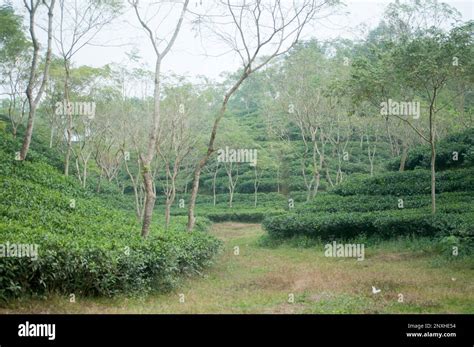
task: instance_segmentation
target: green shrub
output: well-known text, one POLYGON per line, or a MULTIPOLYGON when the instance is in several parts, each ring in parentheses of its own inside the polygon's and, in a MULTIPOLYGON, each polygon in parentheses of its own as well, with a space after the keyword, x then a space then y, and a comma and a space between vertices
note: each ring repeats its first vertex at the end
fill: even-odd
MULTIPOLYGON (((436 149, 436 157, 435 162, 436 170, 445 170, 464 166, 469 161, 464 161, 470 152, 471 146, 465 144, 453 143, 441 145, 443 146, 438 145, 436 149), (454 158, 454 152, 458 153, 456 161, 454 158)), ((419 168, 429 169, 431 164, 431 154, 430 149, 425 146, 421 147, 417 147, 410 150, 407 156, 405 166, 405 170, 411 170, 419 168)), ((395 171, 399 169, 400 162, 400 158, 392 159, 388 164, 388 169, 395 171)))
MULTIPOLYGON (((438 142, 436 146, 436 157, 435 164, 437 170, 442 170, 465 166, 472 166, 473 160, 472 156, 474 149, 474 129, 469 129, 461 133, 450 135, 450 136, 438 142), (458 153, 458 159, 454 160, 453 155, 454 151, 458 153)), ((405 170, 412 170, 416 168, 430 168, 431 158, 431 151, 429 147, 424 145, 420 145, 409 150, 405 165, 405 170)), ((397 157, 389 162, 387 166, 391 170, 398 170, 399 168, 401 157, 397 157)))
POLYGON ((28 161, 14 161, 13 151, 16 145, 9 135, 0 139, 0 245, 13 244, 34 244, 39 246, 38 259, 7 257, 0 257, 0 299, 23 295, 40 295, 52 292, 66 294, 111 296, 120 293, 144 293, 154 290, 165 290, 171 288, 183 275, 197 273, 210 262, 221 246, 221 242, 206 232, 210 221, 203 217, 198 218, 196 229, 192 234, 185 231, 186 217, 174 217, 168 229, 164 230, 163 217, 155 214, 148 239, 144 240, 140 235, 140 224, 132 210, 117 209, 109 201, 115 195, 107 195, 107 201, 101 196, 81 188, 74 178, 64 176, 48 163, 46 159, 32 148, 28 161), (75 199, 75 206, 71 206, 71 199, 75 199))
POLYGON ((8 257, 0 259, 0 297, 5 298, 27 294, 39 295, 50 292, 65 294, 110 296, 115 294, 135 292, 144 293, 153 290, 165 290, 171 288, 182 274, 192 274, 202 269, 219 249, 220 242, 206 233, 198 231, 191 233, 174 231, 154 233, 146 240, 142 239, 136 231, 111 238, 106 234, 90 232, 79 235, 49 232, 41 229, 26 228, 22 225, 15 225, 0 223, 1 243, 37 244, 39 253, 38 259, 8 257))
MULTIPOLYGON (((395 210, 399 209, 399 199, 403 200, 403 209, 411 209, 423 207, 427 207, 431 205, 431 196, 426 194, 422 195, 392 196, 394 195, 353 195, 343 196, 332 194, 320 194, 308 203, 296 204, 295 212, 300 213, 335 212, 367 212, 374 211, 395 210)), ((437 205, 438 211, 443 212, 463 213, 474 209, 474 198, 472 193, 460 192, 442 193, 437 196, 437 205)))
POLYGON ((234 221, 239 222, 258 223, 262 222, 265 218, 269 216, 280 215, 284 213, 284 210, 263 209, 245 210, 232 210, 232 209, 228 211, 210 212, 205 213, 204 216, 214 222, 234 221))
MULTIPOLYGON (((429 194, 431 190, 430 171, 421 169, 411 171, 386 173, 377 175, 373 177, 361 176, 352 176, 342 183, 334 188, 331 192, 342 196, 353 195, 383 195, 404 196, 422 194, 429 194)), ((436 173, 436 193, 449 192, 470 192, 474 191, 474 168, 465 168, 467 169, 449 170, 436 173)))
POLYGON ((350 239, 361 235, 374 236, 382 238, 389 238, 401 235, 434 236, 459 232, 462 224, 462 218, 452 214, 438 214, 434 216, 430 215, 429 209, 415 209, 411 210, 354 213, 341 212, 337 213, 302 214, 292 213, 266 218, 262 224, 269 235, 278 238, 290 238, 297 235, 304 235, 325 240, 336 239, 350 239))

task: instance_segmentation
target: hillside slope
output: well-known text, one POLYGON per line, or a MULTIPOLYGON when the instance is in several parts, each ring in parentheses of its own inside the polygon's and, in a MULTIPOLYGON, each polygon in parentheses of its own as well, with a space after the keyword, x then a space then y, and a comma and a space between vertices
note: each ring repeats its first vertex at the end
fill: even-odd
POLYGON ((197 232, 185 233, 185 220, 176 217, 168 230, 164 230, 161 218, 154 218, 151 236, 146 241, 140 237, 140 224, 132 211, 111 207, 113 195, 102 196, 81 188, 74 178, 66 177, 51 164, 55 160, 54 155, 34 143, 26 161, 15 161, 15 152, 19 145, 19 139, 14 139, 4 130, 0 136, 0 248, 3 256, 0 260, 0 298, 5 298, 22 294, 43 294, 54 291, 65 294, 86 295, 111 295, 122 292, 142 292, 167 289, 174 285, 181 275, 198 273, 220 248, 220 242, 205 232, 209 223, 204 219, 199 220, 197 232), (37 256, 20 257, 18 251, 20 245, 29 245, 37 256))

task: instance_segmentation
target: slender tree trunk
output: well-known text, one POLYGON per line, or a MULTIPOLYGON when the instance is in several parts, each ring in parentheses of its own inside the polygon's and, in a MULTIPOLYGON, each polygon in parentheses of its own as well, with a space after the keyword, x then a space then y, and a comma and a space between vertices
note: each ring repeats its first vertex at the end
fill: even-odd
POLYGON ((8 110, 8 116, 10 120, 12 127, 12 134, 14 139, 16 139, 17 133, 17 129, 18 125, 14 120, 14 114, 13 116, 14 111, 16 108, 16 101, 15 92, 14 92, 12 97, 13 99, 13 101, 10 100, 8 110))
POLYGON ((141 218, 142 213, 141 210, 140 198, 138 190, 138 187, 135 185, 133 186, 135 199, 136 215, 137 219, 140 220, 141 218))
POLYGON ((370 163, 370 176, 373 177, 374 171, 373 159, 369 159, 370 163))
POLYGON ((81 185, 82 186, 83 186, 82 181, 81 172, 79 164, 79 158, 76 157, 75 162, 76 169, 77 175, 77 177, 81 185))
POLYGON ((374 173, 374 159, 376 150, 376 146, 374 143, 373 150, 374 151, 371 151, 370 146, 369 138, 367 135, 367 144, 368 148, 367 149, 368 153, 368 157, 370 165, 370 176, 372 177, 374 173))
POLYGON ((35 105, 31 102, 30 101, 29 106, 30 106, 28 119, 24 140, 20 154, 20 157, 23 161, 25 159, 30 147, 34 124, 34 121, 36 113, 36 105, 35 105))
POLYGON ((132 3, 139 21, 143 28, 147 31, 156 55, 155 73, 154 80, 154 104, 153 123, 149 138, 147 149, 145 154, 140 154, 140 159, 143 166, 143 178, 145 189, 145 199, 143 213, 143 221, 141 234, 145 239, 149 233, 156 196, 155 190, 153 182, 151 165, 156 152, 158 136, 158 131, 160 123, 160 95, 161 85, 160 81, 161 61, 167 54, 173 45, 179 33, 189 1, 185 0, 180 17, 173 34, 162 53, 159 52, 158 45, 159 40, 143 20, 140 15, 138 8, 138 1, 132 3))
POLYGON ((225 96, 218 115, 215 120, 213 126, 211 133, 207 151, 205 155, 199 162, 194 172, 193 183, 191 193, 189 206, 188 211, 188 217, 187 230, 192 231, 194 227, 195 223, 195 219, 194 212, 196 200, 199 188, 199 181, 202 168, 205 166, 210 157, 214 151, 214 144, 217 131, 220 121, 224 117, 227 106, 229 99, 247 77, 249 76, 250 72, 249 67, 247 67, 240 78, 229 91, 225 96))
POLYGON ((213 178, 213 206, 216 206, 216 180, 218 171, 218 167, 217 165, 213 178))
MULTIPOLYGON (((316 148, 313 148, 313 173, 312 182, 314 182, 314 184, 313 191, 310 187, 309 191, 310 195, 310 199, 314 197, 317 193, 317 188, 318 190, 319 185, 317 184, 320 176, 320 170, 322 170, 323 158, 322 154, 320 152, 319 155, 319 160, 320 164, 319 168, 317 167, 316 156, 316 148)), ((317 147, 317 143, 315 141, 313 145, 317 147)))
POLYGON ((336 174, 335 185, 337 185, 342 182, 342 168, 341 170, 342 164, 342 159, 339 147, 337 152, 338 160, 338 165, 336 174))
POLYGON ((166 229, 168 229, 170 222, 170 218, 171 204, 171 200, 167 198, 166 200, 165 207, 165 225, 166 229))
POLYGON ((403 146, 400 163, 399 170, 401 172, 403 172, 405 169, 406 162, 408 154, 408 144, 407 146, 404 142, 403 146))
POLYGON ((100 193, 101 183, 103 174, 103 170, 101 170, 101 172, 99 176, 98 183, 96 191, 98 193, 100 193))
POLYGON ((341 169, 339 168, 337 173, 337 177, 336 184, 337 185, 341 183, 342 183, 343 179, 343 173, 341 169))
POLYGON ((232 208, 233 206, 232 207, 233 199, 233 195, 234 191, 232 187, 229 187, 230 192, 229 197, 229 207, 232 208))
POLYGON ((313 140, 313 156, 312 154, 313 164, 312 162, 313 168, 312 177, 309 181, 306 174, 306 163, 307 157, 309 150, 305 135, 304 128, 300 126, 301 135, 304 145, 304 151, 301 163, 301 169, 303 178, 307 191, 307 195, 306 202, 309 202, 311 198, 313 184, 315 181, 318 170, 317 169, 315 161, 315 153, 314 155, 316 143, 313 140))
POLYGON ((53 146, 54 132, 54 127, 55 126, 51 125, 50 137, 49 146, 50 150, 53 146))
POLYGON ((432 138, 431 147, 431 189, 432 209, 432 213, 435 214, 436 212, 436 178, 435 173, 436 175, 435 169, 435 165, 436 153, 435 144, 432 138))
POLYGON ((84 160, 83 175, 83 187, 86 188, 87 176, 87 169, 88 159, 86 160, 84 160))
POLYGON ((307 197, 306 201, 309 202, 311 198, 313 186, 316 180, 316 178, 319 173, 317 170, 317 168, 313 168, 313 172, 310 180, 309 181, 306 174, 306 170, 305 163, 306 165, 305 159, 303 159, 302 166, 302 174, 304 182, 306 187, 307 193, 307 197))
POLYGON ((314 133, 313 138, 313 157, 314 173, 313 171, 314 177, 313 176, 314 185, 311 195, 312 200, 317 194, 319 189, 321 177, 321 170, 323 170, 324 163, 325 159, 325 141, 323 136, 322 129, 320 130, 321 150, 319 148, 316 137, 316 133, 314 133), (319 157, 319 169, 316 159, 316 153, 319 157))
POLYGON ((143 177, 145 189, 145 201, 143 213, 143 218, 142 231, 141 235, 145 238, 148 236, 151 223, 154 206, 156 199, 156 194, 153 187, 153 181, 151 172, 150 167, 144 164, 143 173, 143 177))
POLYGON ((257 167, 257 165, 255 165, 254 172, 255 176, 254 185, 254 195, 255 193, 254 200, 254 207, 257 207, 258 191, 259 182, 258 178, 259 178, 257 167))
POLYGON ((233 167, 232 163, 230 163, 230 167, 228 170, 226 166, 226 168, 228 176, 229 183, 228 187, 229 191, 229 207, 232 208, 233 206, 233 198, 237 181, 239 177, 238 167, 237 165, 237 170, 235 182, 233 179, 232 174, 232 167, 233 167))
POLYGON ((431 188, 432 210, 433 216, 436 212, 436 173, 435 168, 436 152, 435 143, 434 120, 434 103, 436 99, 436 94, 438 90, 434 89, 433 98, 430 104, 429 113, 429 122, 430 136, 431 158, 431 188))
MULTIPOLYGON (((177 173, 175 170, 172 178, 171 176, 172 183, 171 181, 171 191, 169 195, 166 200, 165 211, 165 221, 166 229, 168 229, 170 223, 170 219, 171 207, 175 200, 176 192, 176 186, 175 182, 177 173)), ((175 169, 176 171, 176 166, 175 169)))
POLYGON ((161 85, 160 80, 161 62, 161 58, 157 57, 155 69, 155 75, 154 106, 153 126, 150 132, 146 155, 139 155, 142 162, 143 170, 142 172, 145 189, 145 200, 143 212, 142 237, 146 238, 149 234, 149 230, 151 222, 156 199, 156 195, 153 183, 151 168, 152 161, 155 155, 158 133, 158 129, 160 122, 160 97, 161 85))
POLYGON ((67 128, 67 145, 65 157, 65 170, 64 172, 65 176, 69 176, 69 171, 70 159, 72 143, 72 127, 73 129, 72 109, 70 108, 69 85, 70 71, 69 60, 64 61, 65 72, 64 93, 66 105, 67 121, 68 119, 67 128))
POLYGON ((55 0, 52 0, 49 6, 48 13, 48 39, 44 70, 43 73, 41 86, 35 98, 33 95, 33 91, 37 69, 39 50, 40 52, 40 46, 37 40, 35 32, 35 21, 36 5, 32 4, 33 7, 29 10, 30 14, 30 32, 33 44, 34 50, 29 80, 26 92, 29 104, 29 112, 27 125, 20 153, 20 159, 23 160, 26 158, 31 142, 36 112, 36 108, 41 98, 48 81, 49 73, 49 69, 51 61, 52 49, 52 35, 53 13, 55 2, 55 0))
MULTIPOLYGON (((332 188, 333 186, 334 188, 334 184, 333 182, 329 171, 329 167, 327 165, 325 169, 326 173, 326 177, 332 188)), ((337 175, 336 177, 336 185, 337 183, 337 175)))
POLYGON ((199 187, 199 183, 201 171, 204 166, 209 158, 211 154, 208 149, 208 154, 200 161, 196 168, 194 172, 193 182, 191 192, 189 205, 188 210, 188 218, 187 229, 189 232, 193 230, 195 223, 195 217, 194 213, 195 205, 199 187))
MULTIPOLYGON (((310 196, 314 199, 318 193, 320 185, 321 178, 321 174, 319 170, 318 170, 315 180, 312 196, 310 196)), ((322 168, 324 164, 323 165, 324 159, 324 155, 321 155, 320 153, 319 167, 322 168)))
POLYGON ((140 196, 138 182, 140 173, 140 160, 137 161, 139 171, 137 175, 137 179, 135 179, 128 166, 127 161, 124 161, 126 170, 129 176, 132 183, 133 191, 134 191, 135 203, 136 216, 138 220, 140 220, 142 215, 141 209, 140 196))
POLYGON ((312 194, 312 198, 316 197, 317 194, 319 189, 321 177, 320 173, 318 172, 315 182, 314 186, 314 190, 312 194))
POLYGON ((70 156, 72 143, 72 130, 71 130, 68 125, 67 134, 67 147, 65 157, 65 168, 64 175, 67 176, 69 175, 70 156))

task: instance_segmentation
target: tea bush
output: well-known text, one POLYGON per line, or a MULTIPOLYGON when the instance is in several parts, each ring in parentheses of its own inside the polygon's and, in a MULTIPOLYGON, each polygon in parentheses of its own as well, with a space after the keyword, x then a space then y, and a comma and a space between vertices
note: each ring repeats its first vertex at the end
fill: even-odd
MULTIPOLYGON (((431 196, 426 194, 422 195, 409 195, 405 196, 383 195, 353 195, 343 196, 332 194, 318 194, 312 201, 302 204, 296 204, 295 212, 300 213, 335 212, 367 212, 374 211, 395 210, 399 209, 399 199, 401 199, 403 204, 403 209, 410 209, 431 206, 431 196)), ((463 213, 474 209, 472 192, 455 192, 453 193, 445 193, 437 195, 438 210, 442 212, 452 212, 463 213)))
POLYGON ((472 231, 462 218, 456 215, 440 213, 434 216, 430 215, 429 209, 412 210, 353 213, 341 212, 337 213, 301 214, 294 213, 266 218, 263 223, 264 228, 268 231, 269 235, 278 238, 288 238, 298 235, 304 235, 315 238, 328 239, 333 239, 337 238, 348 239, 356 237, 362 234, 369 236, 376 236, 382 238, 389 238, 401 235, 432 236, 455 234, 471 234, 472 231))
MULTIPOLYGON (((352 176, 342 183, 334 188, 331 192, 335 194, 344 196, 351 195, 384 195, 403 196, 423 194, 430 194, 431 188, 430 171, 421 169, 410 171, 385 173, 370 177, 360 175, 356 176, 352 176)), ((466 169, 450 170, 443 171, 436 174, 436 193, 451 192, 470 192, 474 191, 474 168, 464 168, 466 169)))
POLYGON ((26 227, 20 223, 6 223, 2 220, 0 227, 1 243, 38 244, 38 259, 8 257, 0 259, 0 297, 4 298, 28 294, 38 295, 50 292, 56 292, 64 294, 110 296, 115 294, 132 292, 145 293, 152 290, 166 290, 172 287, 181 275, 195 273, 205 266, 220 247, 220 242, 211 236, 203 232, 186 233, 177 231, 155 232, 146 240, 142 239, 136 229, 114 235, 98 230, 81 233, 56 233, 40 228, 26 227))
MULTIPOLYGON (((202 216, 197 219, 196 231, 189 233, 185 231, 186 217, 174 217, 169 228, 165 230, 162 216, 155 214, 149 238, 143 239, 140 235, 140 223, 136 218, 133 211, 116 208, 115 204, 92 192, 81 188, 74 178, 65 177, 32 147, 27 161, 14 161, 14 150, 18 146, 10 136, 0 137, 0 242, 3 252, 12 244, 38 244, 38 256, 36 260, 25 257, 0 257, 0 299, 23 295, 41 295, 53 292, 64 294, 109 296, 119 293, 144 293, 155 290, 168 290, 184 275, 197 273, 210 262, 221 246, 221 242, 206 232, 210 221, 202 216)), ((121 195, 116 195, 117 199, 121 200, 121 195)), ((114 195, 107 195, 108 200, 114 195)))
POLYGON ((354 175, 333 189, 331 193, 321 194, 308 203, 298 203, 290 213, 265 218, 263 224, 272 239, 289 239, 302 236, 316 239, 353 238, 363 235, 383 239, 394 238, 404 235, 410 235, 443 238, 452 236, 461 243, 468 253, 473 251, 474 201, 473 195, 474 187, 474 172, 472 168, 443 171, 437 174, 437 212, 434 217, 431 213, 430 174, 429 170, 418 170, 380 174, 373 177, 362 175, 354 175), (399 207, 400 199, 403 199, 403 208, 399 207))
MULTIPOLYGON (((435 164, 437 170, 443 170, 451 168, 472 166, 474 162, 474 129, 469 129, 461 133, 451 135, 437 143, 436 148, 436 157, 435 164), (453 156, 456 151, 457 157, 453 156)), ((429 147, 421 145, 413 148, 409 151, 406 159, 405 168, 407 170, 412 170, 416 168, 430 168, 431 152, 429 147)), ((388 162, 387 167, 391 170, 398 170, 400 163, 400 156, 388 162)))
POLYGON ((233 221, 238 222, 259 223, 263 221, 266 217, 271 216, 280 215, 285 212, 284 210, 268 209, 255 209, 253 210, 242 210, 215 212, 208 212, 204 214, 206 218, 210 219, 211 221, 216 222, 233 221))

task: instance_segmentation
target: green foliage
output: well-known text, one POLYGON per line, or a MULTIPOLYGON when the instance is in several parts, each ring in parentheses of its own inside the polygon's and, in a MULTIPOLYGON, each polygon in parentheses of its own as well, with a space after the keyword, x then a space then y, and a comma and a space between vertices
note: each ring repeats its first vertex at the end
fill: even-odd
MULTIPOLYGON (((435 162, 437 170, 442 170, 460 167, 472 167, 474 164, 474 129, 469 129, 461 133, 451 135, 436 144, 436 158, 435 162), (455 156, 455 151, 457 154, 457 159, 455 156)), ((427 146, 418 146, 411 149, 408 154, 405 165, 405 169, 410 170, 418 168, 430 168, 431 153, 430 150, 427 146)), ((400 157, 397 157, 389 162, 387 166, 391 170, 398 170, 400 163, 400 157)))
POLYGON ((0 7, 0 63, 15 63, 15 59, 28 48, 28 42, 23 31, 22 24, 22 17, 16 14, 14 10, 10 5, 7 4, 0 7))
MULTIPOLYGON (((211 221, 263 222, 269 234, 262 243, 271 246, 278 240, 286 239, 299 247, 308 247, 324 239, 338 238, 383 239, 405 236, 440 236, 443 249, 455 247, 472 250, 473 237, 474 142, 472 129, 437 142, 436 166, 441 172, 437 173, 438 215, 430 214, 430 171, 430 149, 425 146, 411 148, 404 173, 390 172, 367 177, 373 164, 376 173, 398 169, 401 158, 393 158, 398 147, 412 144, 413 140, 388 119, 369 118, 386 98, 421 101, 423 109, 433 110, 428 105, 448 105, 436 115, 437 128, 443 135, 451 115, 461 113, 459 120, 468 121, 473 68, 472 49, 472 22, 447 32, 421 27, 414 31, 407 21, 414 15, 423 15, 424 24, 439 9, 429 1, 415 2, 410 5, 395 3, 389 6, 385 20, 367 36, 367 42, 336 41, 325 44, 313 40, 300 43, 273 64, 253 74, 232 97, 218 134, 218 144, 259 148, 258 204, 254 208, 255 170, 248 165, 241 165, 232 208, 228 206, 228 177, 222 167, 216 176, 208 165, 202 175, 196 209, 198 231, 185 233, 186 209, 172 206, 172 224, 164 231, 162 216, 164 169, 159 167, 155 177, 158 195, 151 235, 146 241, 140 237, 140 222, 136 220, 130 179, 122 168, 117 181, 127 194, 121 194, 114 182, 101 182, 101 194, 92 191, 98 186, 98 167, 91 159, 89 166, 88 190, 80 188, 75 178, 62 176, 62 158, 40 140, 38 126, 26 161, 15 161, 14 157, 20 146, 19 141, 3 135, 10 120, 0 121, 0 194, 0 242, 34 243, 40 246, 39 260, 0 258, 0 297, 56 292, 83 295, 111 295, 124 292, 143 292, 171 288, 181 275, 199 272, 219 249, 220 243, 205 232, 211 221), (307 204, 302 169, 309 178, 318 167, 310 161, 296 120, 287 111, 289 102, 316 124, 325 142, 321 159, 319 195, 307 204), (367 145, 376 148, 375 164, 369 161, 367 145), (330 188, 336 172, 342 173, 343 183, 330 188), (287 213, 289 197, 295 201, 296 209, 287 213), (461 112, 451 97, 460 93, 461 112), (348 159, 341 160, 341 146, 347 151, 348 159), (215 177, 216 206, 212 195, 215 177), (453 160, 453 152, 458 152, 459 160, 453 160), (398 208, 400 197, 404 205, 403 210, 398 208), (460 64, 452 64, 454 56, 460 64)), ((71 96, 76 100, 99 99, 96 135, 102 132, 101 125, 108 129, 100 135, 112 140, 124 136, 123 147, 139 138, 149 116, 150 98, 122 95, 126 81, 146 81, 150 71, 80 66, 71 69, 71 96), (136 123, 137 129, 127 129, 136 123)), ((209 84, 204 90, 172 75, 169 84, 164 82, 162 104, 165 115, 172 116, 178 104, 186 104, 186 110, 193 113, 192 138, 197 137, 189 157, 194 157, 207 144, 209 127, 221 102, 221 86, 209 84)), ((29 44, 22 29, 22 20, 8 4, 0 7, 0 62, 8 73, 19 55, 27 56, 29 44)), ((46 124, 54 114, 54 103, 63 98, 64 71, 60 60, 53 58, 48 94, 38 109, 38 118, 46 124)), ((194 161, 182 163, 176 200, 188 201, 187 190, 194 161)), ((452 9, 443 5, 440 13, 447 18, 455 15, 452 9)), ((113 12, 120 10, 111 2, 99 3, 113 12)), ((413 124, 423 132, 424 116, 413 124)), ((17 59, 24 64, 21 74, 27 71, 27 59, 17 59)), ((141 170, 154 172, 156 167, 146 166, 141 170)), ((226 82, 239 78, 235 73, 226 82)), ((24 129, 19 125, 18 140, 24 129)), ((105 140, 96 147, 108 146, 105 140)), ((130 161, 133 171, 139 167, 130 161)), ((61 129, 56 136, 61 141, 61 129)))
POLYGON ((214 222, 234 221, 239 222, 258 223, 262 222, 265 218, 269 216, 280 215, 284 213, 284 210, 267 209, 257 208, 259 209, 245 210, 233 210, 218 212, 208 212, 204 214, 204 216, 214 222))
POLYGON ((142 239, 136 230, 120 230, 111 235, 101 230, 93 229, 80 233, 51 232, 40 228, 29 228, 19 223, 1 222, 0 229, 2 243, 38 244, 38 260, 12 257, 2 258, 0 262, 0 298, 29 294, 41 294, 51 292, 57 292, 62 294, 91 295, 104 295, 109 296, 120 293, 145 293, 152 290, 166 290, 172 287, 180 276, 186 274, 194 274, 207 264, 212 256, 218 251, 220 244, 216 239, 200 231, 189 234, 182 231, 156 232, 146 240, 142 239))
MULTIPOLYGON (((420 194, 430 194, 430 172, 427 170, 412 170, 414 171, 384 173, 373 177, 359 176, 352 176, 344 182, 333 189, 332 193, 343 196, 360 194, 365 195, 383 195, 404 196, 420 194)), ((436 174, 436 193, 449 192, 465 192, 474 190, 474 168, 467 168, 465 169, 441 171, 436 174)))
POLYGON ((263 225, 270 235, 279 238, 286 238, 301 235, 327 240, 340 239, 350 239, 363 234, 369 236, 373 235, 385 239, 402 235, 433 236, 467 232, 468 226, 464 224, 462 217, 451 214, 438 214, 432 217, 427 209, 413 210, 354 213, 345 212, 326 214, 300 214, 292 213, 282 216, 276 216, 265 219, 263 225))
POLYGON ((44 156, 32 149, 28 161, 15 161, 12 149, 16 144, 8 136, 0 140, 0 188, 2 199, 0 206, 0 244, 38 244, 38 259, 11 257, 0 257, 0 298, 5 298, 27 294, 39 295, 54 292, 65 294, 110 296, 119 293, 144 293, 154 290, 166 290, 173 286, 182 275, 198 273, 219 250, 221 242, 205 232, 210 222, 204 218, 199 218, 196 229, 192 234, 185 231, 185 217, 175 217, 167 231, 163 229, 164 220, 155 218, 151 228, 151 236, 146 240, 140 237, 140 223, 132 212, 114 208, 101 197, 80 188, 74 178, 66 178, 54 168, 45 162, 44 156))
POLYGON ((295 210, 287 214, 266 218, 263 223, 271 238, 278 240, 304 237, 327 240, 338 238, 345 239, 361 238, 361 235, 383 239, 394 238, 406 235, 413 235, 417 237, 445 237, 443 243, 454 240, 463 247, 465 253, 471 253, 473 249, 472 244, 474 209, 472 193, 474 188, 473 173, 471 167, 466 169, 448 170, 438 173, 437 178, 438 204, 438 213, 433 216, 430 211, 431 198, 429 194, 430 171, 426 170, 418 170, 380 174, 372 177, 354 175, 332 190, 331 194, 321 194, 309 203, 296 205, 295 210))
MULTIPOLYGON (((326 212, 361 212, 380 211, 402 209, 414 209, 424 207, 428 207, 432 204, 430 195, 408 195, 404 196, 384 195, 353 195, 343 196, 331 194, 320 194, 311 201, 302 205, 298 203, 295 213, 304 214, 326 212), (401 202, 403 206, 399 205, 401 202)), ((458 193, 443 193, 437 197, 438 208, 440 212, 448 212, 463 213, 474 209, 472 192, 460 192, 458 193)))

